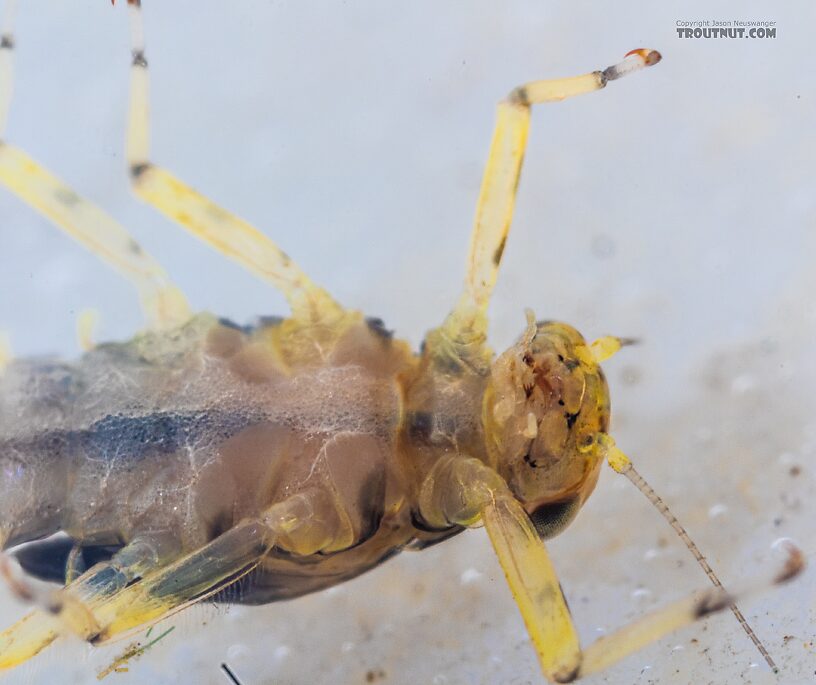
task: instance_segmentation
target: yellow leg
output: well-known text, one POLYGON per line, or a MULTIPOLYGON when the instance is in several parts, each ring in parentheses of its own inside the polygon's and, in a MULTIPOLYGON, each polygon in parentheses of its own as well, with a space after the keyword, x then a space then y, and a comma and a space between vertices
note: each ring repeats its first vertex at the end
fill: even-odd
MULTIPOLYGON (((717 587, 654 612, 581 650, 577 635, 555 571, 544 546, 527 514, 498 475, 479 460, 454 457, 439 462, 427 479, 420 493, 420 513, 429 524, 439 527, 452 524, 470 525, 482 519, 533 642, 544 674, 552 682, 569 682, 604 669, 663 636, 708 615, 733 605, 736 597, 717 587)), ((749 584, 740 594, 764 588, 770 584, 788 581, 804 568, 801 552, 792 548, 786 567, 771 578, 749 584)))
POLYGON ((554 568, 530 520, 519 503, 514 499, 501 477, 478 460, 454 457, 439 462, 426 481, 420 496, 420 513, 431 526, 440 527, 452 524, 471 525, 481 519, 484 523, 509 585, 518 605, 545 676, 553 682, 568 682, 575 677, 581 661, 580 644, 554 568))
POLYGON ((289 303, 294 317, 303 321, 318 323, 331 323, 343 316, 343 310, 326 291, 315 284, 288 256, 260 231, 203 196, 167 171, 152 164, 149 158, 149 77, 143 42, 141 8, 139 0, 129 0, 132 23, 133 60, 132 66, 129 121, 126 152, 134 191, 142 199, 210 245, 282 291, 289 303))
POLYGON ((470 246, 464 290, 456 305, 442 326, 429 339, 429 343, 447 348, 443 352, 477 359, 484 354, 487 323, 487 309, 510 228, 529 128, 531 105, 554 102, 604 88, 608 82, 660 60, 659 52, 648 50, 638 50, 631 53, 620 63, 606 69, 576 77, 532 82, 514 89, 498 107, 496 124, 481 187, 470 246))
POLYGON ((15 5, 13 1, 6 4, 5 26, 0 37, 0 182, 33 208, 118 271, 136 286, 150 325, 158 328, 178 326, 189 318, 190 312, 183 294, 173 286, 164 270, 128 233, 125 228, 104 211, 79 195, 58 178, 29 157, 26 153, 7 144, 1 140, 4 131, 11 97, 13 76, 12 61, 14 43, 11 25, 15 5))
POLYGON ((319 490, 299 494, 273 505, 257 519, 244 521, 200 549, 149 575, 105 601, 90 603, 89 608, 101 629, 93 638, 93 643, 99 643, 165 617, 209 596, 250 572, 265 554, 276 544, 294 555, 311 555, 318 551, 336 549, 335 541, 343 537, 345 532, 343 517, 328 493, 319 490))
POLYGON ((82 555, 82 549, 81 545, 75 544, 72 548, 66 561, 65 581, 66 585, 69 585, 78 579, 86 569, 82 555))
POLYGON ((213 590, 219 589, 247 573, 269 549, 274 541, 270 529, 255 520, 235 527, 203 548, 148 576, 105 601, 90 603, 89 608, 99 628, 93 635, 86 637, 95 643, 100 643, 129 630, 154 622, 212 594, 213 590))
POLYGON ((7 334, 1 331, 0 332, 0 371, 1 373, 13 358, 13 354, 10 340, 7 334))
POLYGON ((176 327, 189 319, 190 313, 185 297, 171 282, 159 264, 136 243, 122 226, 103 210, 78 195, 57 177, 42 167, 21 150, 0 142, 0 182, 53 223, 121 273, 136 286, 149 323, 154 328, 176 327))
POLYGON ((79 569, 78 555, 79 547, 73 548, 65 577, 68 583, 64 589, 57 591, 37 589, 25 581, 14 578, 8 568, 8 561, 3 560, 3 575, 13 591, 22 599, 36 604, 40 607, 0 634, 0 670, 13 667, 31 658, 48 646, 62 633, 69 632, 89 640, 100 631, 92 607, 114 595, 135 579, 151 572, 177 555, 178 551, 171 538, 165 535, 135 540, 114 555, 109 561, 100 563, 75 578, 70 577, 79 569))
POLYGON ((65 589, 42 596, 21 582, 16 584, 17 594, 41 605, 43 610, 33 612, 0 635, 0 670, 14 667, 34 656, 57 638, 61 632, 70 632, 95 644, 165 617, 220 590, 249 572, 276 543, 291 553, 311 554, 319 550, 333 549, 334 540, 343 535, 342 521, 336 516, 331 499, 315 493, 301 493, 272 506, 257 519, 242 522, 198 550, 179 558, 176 549, 157 540, 131 543, 108 562, 93 567, 65 589))
MULTIPOLYGON (((600 638, 583 652, 583 657, 577 678, 601 671, 636 651, 672 632, 714 613, 735 607, 737 601, 773 586, 785 583, 799 575, 805 569, 804 554, 791 544, 786 550, 788 555, 784 564, 770 575, 758 577, 744 584, 736 591, 729 593, 721 585, 696 594, 650 613, 634 622, 607 636, 600 638)), ((770 660, 773 673, 778 671, 770 660)))
POLYGON ((99 319, 99 312, 94 309, 86 309, 81 311, 77 318, 77 339, 82 350, 89 351, 95 347, 95 335, 99 319))

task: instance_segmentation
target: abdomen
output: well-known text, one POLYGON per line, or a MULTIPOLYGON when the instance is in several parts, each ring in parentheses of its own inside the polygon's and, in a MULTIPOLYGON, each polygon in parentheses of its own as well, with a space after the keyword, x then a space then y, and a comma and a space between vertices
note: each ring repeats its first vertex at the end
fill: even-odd
POLYGON ((201 546, 245 517, 256 516, 272 503, 310 487, 328 488, 338 498, 354 529, 347 549, 289 563, 285 550, 279 550, 263 563, 257 579, 254 603, 304 593, 357 574, 379 562, 411 536, 404 507, 405 487, 393 449, 401 411, 396 376, 386 367, 374 371, 358 360, 324 364, 290 374, 255 375, 225 356, 208 353, 206 342, 213 330, 225 328, 209 316, 194 321, 175 339, 152 348, 137 340, 128 344, 100 346, 73 365, 37 360, 17 362, 0 378, 0 514, 6 547, 62 530, 81 546, 121 546, 140 533, 155 530, 171 531, 185 552, 201 546))

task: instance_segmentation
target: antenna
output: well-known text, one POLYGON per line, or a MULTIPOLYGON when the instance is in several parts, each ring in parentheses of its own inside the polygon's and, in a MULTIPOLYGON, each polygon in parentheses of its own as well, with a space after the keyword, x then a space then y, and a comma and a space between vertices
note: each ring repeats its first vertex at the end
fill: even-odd
MULTIPOLYGON (((646 497, 662 515, 687 547, 714 586, 725 591, 724 586, 699 549, 680 522, 671 512, 667 505, 639 473, 625 454, 617 448, 612 438, 605 434, 599 434, 598 443, 604 452, 609 464, 614 470, 628 478, 646 497)), ((774 673, 778 673, 779 669, 765 647, 749 624, 740 609, 735 603, 731 603, 730 608, 743 629, 774 673)))

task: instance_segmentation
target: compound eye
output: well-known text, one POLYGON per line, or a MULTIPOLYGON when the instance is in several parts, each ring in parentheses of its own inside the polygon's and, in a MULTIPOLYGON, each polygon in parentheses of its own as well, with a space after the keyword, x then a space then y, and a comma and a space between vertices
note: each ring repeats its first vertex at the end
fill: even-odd
POLYGON ((580 502, 578 496, 563 501, 544 504, 536 508, 529 516, 539 536, 544 541, 557 535, 567 527, 575 517, 580 507, 580 502))

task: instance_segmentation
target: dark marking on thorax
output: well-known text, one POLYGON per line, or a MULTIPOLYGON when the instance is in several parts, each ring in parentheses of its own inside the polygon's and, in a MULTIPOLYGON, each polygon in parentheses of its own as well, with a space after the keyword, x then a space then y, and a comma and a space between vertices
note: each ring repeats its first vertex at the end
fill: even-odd
POLYGON ((184 448, 199 445, 204 441, 215 444, 226 440, 252 425, 264 420, 264 415, 210 410, 183 412, 157 412, 136 416, 117 414, 107 416, 82 429, 72 430, 59 429, 44 432, 24 442, 14 441, 16 448, 22 451, 29 451, 55 458, 75 456, 104 461, 119 459, 138 460, 152 455, 171 454, 184 448))
POLYGON ((386 328, 384 321, 380 318, 376 317, 367 317, 365 321, 370 331, 376 335, 381 339, 385 341, 389 341, 393 338, 394 332, 386 328))

